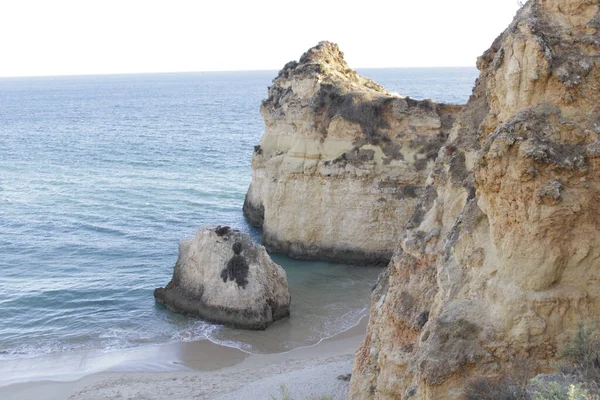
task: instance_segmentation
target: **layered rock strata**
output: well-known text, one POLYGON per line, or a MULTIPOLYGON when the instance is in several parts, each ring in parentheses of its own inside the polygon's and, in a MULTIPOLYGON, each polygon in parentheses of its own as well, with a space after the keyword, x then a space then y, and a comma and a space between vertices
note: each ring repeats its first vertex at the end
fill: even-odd
POLYGON ((265 132, 254 153, 252 162, 253 176, 243 209, 246 217, 253 224, 263 228, 263 243, 268 249, 298 258, 331 260, 359 264, 387 264, 397 244, 402 227, 414 210, 416 199, 425 193, 425 182, 440 147, 445 141, 459 107, 415 100, 392 94, 371 80, 360 76, 347 65, 337 45, 327 42, 321 42, 302 56, 299 62, 289 62, 279 73, 268 90, 268 98, 262 102, 261 113, 265 122, 265 132))
POLYGON ((472 96, 455 123, 448 140, 441 149, 433 171, 401 238, 400 247, 374 290, 367 336, 357 353, 351 383, 350 399, 461 399, 471 377, 497 377, 518 370, 527 359, 529 374, 549 370, 580 322, 597 321, 600 315, 600 6, 598 0, 532 0, 521 9, 512 24, 477 61, 481 73, 472 96))
POLYGON ((208 321, 246 329, 265 329, 274 321, 289 316, 291 299, 289 294, 286 273, 282 268, 271 260, 264 247, 254 243, 249 235, 227 227, 201 228, 194 238, 189 238, 182 241, 179 248, 179 254, 172 279, 165 288, 156 288, 154 294, 156 300, 174 312, 194 315, 208 321))

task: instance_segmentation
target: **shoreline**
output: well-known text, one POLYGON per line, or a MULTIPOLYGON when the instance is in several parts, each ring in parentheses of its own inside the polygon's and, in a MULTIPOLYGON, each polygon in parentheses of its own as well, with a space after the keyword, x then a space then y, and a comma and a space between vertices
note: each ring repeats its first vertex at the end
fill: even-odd
MULTIPOLYGON (((39 359, 14 360, 12 375, 21 374, 21 378, 16 378, 0 387, 0 397, 15 399, 45 398, 49 400, 70 399, 151 398, 161 397, 180 398, 235 399, 239 395, 250 399, 253 391, 258 397, 281 396, 280 385, 284 384, 289 393, 303 398, 313 396, 331 396, 335 399, 345 398, 349 382, 337 379, 338 375, 351 373, 354 354, 364 338, 368 319, 367 315, 361 319, 357 325, 330 338, 326 338, 316 344, 281 353, 265 354, 250 354, 239 349, 216 344, 208 340, 144 347, 96 355, 87 353, 44 357, 44 362, 40 365, 39 359), (54 375, 49 377, 42 371, 53 371, 54 375), (243 392, 236 394, 243 387, 243 392)), ((6 368, 0 363, 1 376, 6 376, 6 368)))

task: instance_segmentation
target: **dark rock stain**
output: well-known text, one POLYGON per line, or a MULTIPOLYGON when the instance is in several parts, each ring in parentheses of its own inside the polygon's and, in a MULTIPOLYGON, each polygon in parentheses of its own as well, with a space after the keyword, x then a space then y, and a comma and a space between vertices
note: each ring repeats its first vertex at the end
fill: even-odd
POLYGON ((215 230, 215 232, 218 236, 222 237, 227 234, 230 230, 230 227, 228 226, 223 226, 219 225, 215 230))
POLYGON ((227 282, 229 280, 235 280, 238 286, 244 289, 248 282, 248 277, 249 267, 247 262, 241 254, 242 250, 242 243, 238 242, 235 242, 232 247, 234 252, 234 256, 229 260, 227 266, 222 270, 221 275, 223 282, 227 282))

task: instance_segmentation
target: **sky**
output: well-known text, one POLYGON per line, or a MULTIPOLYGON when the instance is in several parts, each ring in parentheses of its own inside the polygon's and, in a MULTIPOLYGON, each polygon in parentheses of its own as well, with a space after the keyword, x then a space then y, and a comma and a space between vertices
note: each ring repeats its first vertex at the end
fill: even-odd
POLYGON ((356 68, 462 66, 474 66, 477 58, 509 24, 518 8, 517 0, 386 0, 347 0, 343 1, 315 0, 278 1, 264 0, 235 1, 143 0, 9 0, 0 2, 0 77, 159 72, 246 70, 278 70, 287 62, 298 58, 308 49, 324 39, 338 43, 350 66, 356 68))

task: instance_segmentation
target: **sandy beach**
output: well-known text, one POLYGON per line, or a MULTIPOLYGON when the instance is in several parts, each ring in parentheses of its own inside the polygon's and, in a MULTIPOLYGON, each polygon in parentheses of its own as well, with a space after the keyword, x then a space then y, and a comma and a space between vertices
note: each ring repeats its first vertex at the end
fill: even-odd
POLYGON ((41 398, 51 400, 74 399, 258 399, 283 398, 282 384, 291 399, 318 399, 322 398, 345 399, 349 382, 338 377, 351 373, 354 353, 363 338, 368 318, 363 318, 359 325, 313 346, 295 349, 289 352, 276 354, 251 354, 205 341, 165 345, 114 352, 97 356, 85 353, 77 355, 57 355, 33 359, 0 362, 0 398, 13 399, 26 399, 41 398))

